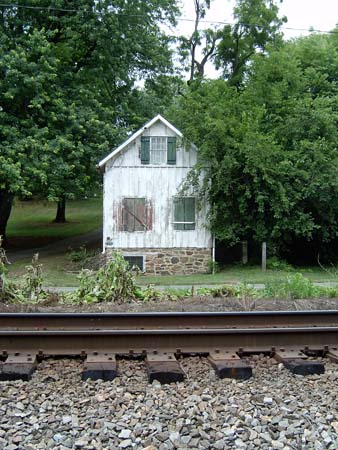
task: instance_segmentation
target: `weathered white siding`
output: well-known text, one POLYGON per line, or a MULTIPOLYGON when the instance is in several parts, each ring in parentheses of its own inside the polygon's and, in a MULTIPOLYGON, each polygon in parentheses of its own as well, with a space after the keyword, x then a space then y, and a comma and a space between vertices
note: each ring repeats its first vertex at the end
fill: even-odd
MULTIPOLYGON (((174 230, 173 221, 173 199, 190 169, 196 162, 196 149, 185 150, 181 141, 177 138, 177 154, 176 165, 142 165, 140 159, 141 136, 140 136, 116 156, 108 161, 105 168, 104 181, 104 234, 103 238, 105 243, 108 237, 112 240, 113 246, 117 248, 185 248, 189 247, 198 248, 211 248, 212 244, 210 232, 205 229, 204 222, 206 207, 198 212, 196 207, 196 225, 195 230, 184 231, 174 230), (119 217, 122 199, 130 197, 144 197, 151 203, 153 219, 152 230, 135 232, 119 231, 119 217)), ((148 136, 175 136, 172 130, 161 122, 157 122, 150 129, 145 129, 143 135, 148 136)))

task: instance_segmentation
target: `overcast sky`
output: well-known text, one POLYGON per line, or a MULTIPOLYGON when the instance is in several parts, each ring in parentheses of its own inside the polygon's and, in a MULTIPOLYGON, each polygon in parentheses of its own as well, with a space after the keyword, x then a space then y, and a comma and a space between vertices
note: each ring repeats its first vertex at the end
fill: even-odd
MULTIPOLYGON (((338 22, 338 0, 283 0, 280 6, 280 15, 284 15, 289 19, 283 30, 287 38, 301 35, 306 33, 306 31, 290 30, 286 28, 294 28, 307 30, 311 27, 317 30, 328 31, 333 29, 338 22)), ((211 0, 211 7, 204 20, 232 22, 232 12, 235 0, 211 0)), ((183 14, 182 18, 194 19, 194 0, 181 0, 183 14)), ((193 22, 180 21, 179 28, 184 32, 190 33, 193 27, 193 22)))
MULTIPOLYGON (((284 0, 279 8, 280 16, 286 16, 288 20, 286 24, 282 28, 285 38, 290 38, 309 34, 306 30, 312 29, 323 31, 329 31, 333 29, 338 22, 338 0, 284 0)), ((217 22, 232 22, 232 10, 236 0, 212 0, 210 9, 205 17, 205 21, 210 21, 216 23, 209 23, 205 22, 200 26, 203 28, 217 26, 217 22)), ((182 14, 181 19, 194 19, 194 0, 181 0, 182 8, 182 14)), ((176 31, 179 34, 191 35, 193 28, 193 21, 180 20, 176 31)), ((210 65, 207 70, 207 74, 210 78, 215 74, 210 65)))

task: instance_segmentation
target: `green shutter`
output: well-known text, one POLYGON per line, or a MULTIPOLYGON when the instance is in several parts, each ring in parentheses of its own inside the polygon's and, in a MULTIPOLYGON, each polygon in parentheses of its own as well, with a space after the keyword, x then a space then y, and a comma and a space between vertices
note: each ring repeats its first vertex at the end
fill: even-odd
POLYGON ((167 140, 167 164, 174 165, 176 165, 176 137, 168 137, 167 140))
POLYGON ((190 224, 185 224, 184 227, 185 230, 194 230, 195 228, 195 198, 193 197, 186 197, 185 199, 184 197, 185 209, 185 219, 183 219, 187 222, 194 222, 190 224))
POLYGON ((175 197, 174 200, 174 222, 193 222, 191 223, 174 223, 174 230, 195 230, 195 197, 175 197))
MULTIPOLYGON (((177 197, 175 198, 174 199, 174 222, 184 222, 184 198, 177 197)), ((174 224, 174 229, 177 230, 184 230, 185 225, 183 223, 181 224, 174 224)))
POLYGON ((141 138, 141 164, 149 164, 150 162, 150 137, 146 137, 144 136, 142 137, 141 138))

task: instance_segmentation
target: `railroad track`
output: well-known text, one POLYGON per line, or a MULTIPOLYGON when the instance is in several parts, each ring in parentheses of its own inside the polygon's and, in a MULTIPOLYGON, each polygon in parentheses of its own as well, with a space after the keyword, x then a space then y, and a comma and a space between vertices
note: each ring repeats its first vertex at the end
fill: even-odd
POLYGON ((44 314, 40 313, 18 314, 0 314, 0 380, 18 379, 29 380, 40 360, 50 357, 81 357, 84 361, 82 378, 111 380, 118 375, 118 359, 124 357, 145 359, 150 381, 156 379, 163 383, 184 380, 184 374, 179 361, 182 356, 194 354, 206 355, 219 376, 246 379, 252 375, 252 370, 245 360, 245 356, 252 354, 263 353, 275 358, 295 374, 319 374, 324 372, 325 368, 322 361, 317 361, 312 357, 325 356, 338 363, 338 311, 299 311, 293 312, 160 313, 96 314, 44 314))

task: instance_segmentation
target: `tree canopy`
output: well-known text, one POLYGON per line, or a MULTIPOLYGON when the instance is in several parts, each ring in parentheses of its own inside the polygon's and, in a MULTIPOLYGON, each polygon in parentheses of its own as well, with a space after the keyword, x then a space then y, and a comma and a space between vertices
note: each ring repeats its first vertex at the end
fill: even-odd
POLYGON ((0 235, 4 235, 13 197, 17 194, 28 195, 37 192, 51 200, 59 200, 63 197, 70 198, 85 192, 96 179, 95 168, 97 161, 115 145, 128 126, 128 104, 134 100, 132 94, 136 80, 153 78, 170 73, 172 65, 170 40, 160 28, 160 22, 167 21, 174 23, 178 11, 175 0, 119 1, 104 0, 97 2, 90 0, 65 1, 59 0, 50 5, 47 1, 40 2, 37 8, 35 2, 26 1, 24 6, 13 2, 1 7, 0 20, 0 93, 1 99, 0 128, 0 235))
POLYGON ((268 241, 278 252, 296 239, 312 240, 319 246, 338 238, 337 121, 338 29, 327 35, 317 34, 285 42, 280 29, 286 19, 278 15, 279 0, 237 0, 234 12, 234 24, 200 31, 200 23, 212 1, 193 0, 195 8, 195 27, 190 39, 181 40, 182 69, 189 67, 189 84, 173 67, 173 40, 160 25, 165 22, 174 25, 179 11, 176 0, 99 0, 60 0, 35 2, 27 0, 24 5, 13 1, 0 8, 0 235, 4 235, 14 196, 39 194, 50 200, 59 201, 83 194, 98 181, 95 169, 97 161, 121 140, 130 129, 136 128, 159 112, 168 116, 199 149, 199 162, 189 178, 199 196, 210 201, 210 226, 215 236, 231 245, 241 240, 268 241), (206 80, 204 66, 210 59, 222 73, 218 80, 206 80), (201 172, 206 176, 201 184, 201 172))
POLYGON ((338 209, 336 200, 338 193, 338 155, 337 151, 338 133, 337 123, 338 115, 337 79, 338 67, 337 36, 333 34, 301 38, 269 50, 268 54, 255 55, 244 88, 239 91, 226 81, 216 80, 197 82, 181 100, 181 107, 174 115, 184 132, 199 148, 200 161, 188 182, 192 182, 201 197, 207 197, 211 205, 210 214, 210 225, 217 238, 232 244, 245 239, 252 239, 257 242, 268 241, 278 250, 298 237, 322 243, 331 241, 338 236, 338 209), (200 174, 203 170, 205 174, 204 182, 200 184, 200 174))

